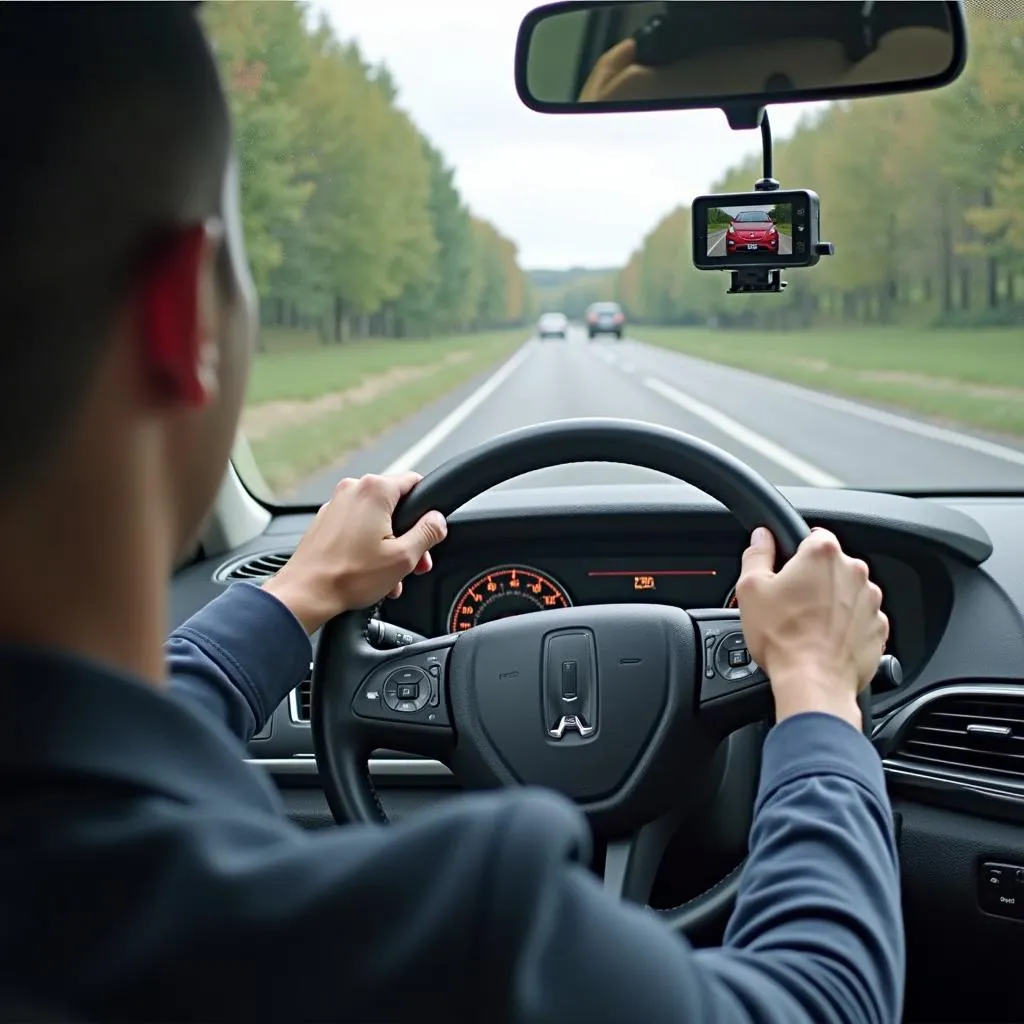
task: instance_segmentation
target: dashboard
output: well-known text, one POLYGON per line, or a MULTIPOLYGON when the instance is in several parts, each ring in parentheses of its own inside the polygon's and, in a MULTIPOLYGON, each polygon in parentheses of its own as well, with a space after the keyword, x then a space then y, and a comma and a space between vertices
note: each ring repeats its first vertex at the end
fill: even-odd
MULTIPOLYGON (((569 541, 502 545, 489 544, 439 555, 436 578, 407 592, 405 600, 382 610, 382 616, 425 637, 462 632, 477 625, 508 616, 576 606, 645 603, 666 604, 686 609, 735 607, 734 591, 745 541, 731 533, 703 537, 692 543, 698 554, 678 554, 687 548, 687 538, 647 542, 630 537, 595 539, 580 544, 569 541)), ((875 551, 861 552, 886 596, 885 610, 892 613, 892 636, 888 650, 897 656, 908 674, 918 667, 926 651, 929 612, 941 614, 941 608, 925 599, 924 582, 930 577, 927 562, 875 551)))
MULTIPOLYGON (((898 836, 908 948, 908 1020, 1024 1020, 1024 995, 1015 984, 1017 953, 1024 941, 1024 916, 1006 910, 1024 898, 989 890, 1024 875, 1024 501, 1016 497, 921 499, 868 492, 793 487, 781 489, 810 524, 835 531, 847 551, 866 560, 883 591, 891 628, 890 649, 904 666, 903 685, 873 695, 874 736, 892 797, 898 836)), ((383 603, 377 616, 395 628, 427 636, 461 632, 496 617, 607 603, 659 602, 692 609, 728 603, 747 538, 724 507, 687 485, 633 485, 497 489, 473 500, 450 517, 448 539, 434 551, 434 571, 407 580, 400 599, 383 603)), ((762 733, 736 739, 714 811, 687 824, 664 860, 660 905, 671 906, 694 895, 686 886, 711 886, 743 857, 756 783, 762 733)), ((313 757, 308 679, 297 685, 250 744, 250 759, 275 780, 291 817, 308 829, 332 826, 313 757)), ((173 628, 238 579, 263 579, 283 564, 314 517, 312 511, 277 514, 263 533, 231 551, 200 559, 177 572, 170 596, 173 628)), ((381 803, 396 820, 458 793, 457 784, 444 765, 394 751, 376 751, 369 765, 381 803)))
MULTIPOLYGON (((539 613, 549 608, 607 603, 659 602, 686 608, 721 607, 729 602, 748 537, 720 504, 688 485, 634 485, 521 488, 488 492, 452 514, 448 539, 434 552, 434 572, 407 579, 401 599, 384 602, 377 616, 400 629, 429 637, 458 632, 500 615, 539 613)), ((1007 660, 1007 635, 1021 636, 1024 576, 1014 568, 1012 546, 1018 532, 1016 512, 998 517, 1004 506, 996 502, 951 504, 877 493, 795 487, 782 490, 812 525, 833 529, 850 553, 865 559, 882 588, 891 625, 890 650, 903 663, 904 683, 897 693, 875 693, 875 706, 882 715, 920 690, 946 680, 979 676, 1020 679, 1024 658, 1007 660), (998 546, 989 532, 996 526, 1009 534, 1009 545, 998 546), (1021 590, 1008 602, 1006 587, 1021 590)), ((276 516, 263 534, 223 556, 200 559, 177 573, 172 591, 172 629, 237 579, 263 579, 283 564, 310 523, 312 513, 298 512, 276 516)), ((271 761, 312 754, 300 687, 279 710, 253 747, 271 761)))

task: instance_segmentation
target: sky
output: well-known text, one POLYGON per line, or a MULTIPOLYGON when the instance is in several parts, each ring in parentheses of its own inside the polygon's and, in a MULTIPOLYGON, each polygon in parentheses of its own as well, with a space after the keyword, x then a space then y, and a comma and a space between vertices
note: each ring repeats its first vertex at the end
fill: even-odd
POLYGON ((745 210, 770 211, 774 209, 774 204, 761 206, 757 205, 737 206, 722 206, 718 208, 730 216, 733 216, 745 210))
MULTIPOLYGON (((576 116, 538 114, 524 107, 514 88, 513 69, 516 34, 522 16, 536 4, 519 0, 323 0, 313 6, 325 12, 341 39, 356 39, 368 60, 387 64, 399 88, 399 103, 456 169, 456 184, 473 213, 487 219, 518 244, 520 264, 528 269, 622 266, 647 234, 670 209, 710 190, 713 181, 746 154, 760 152, 760 132, 730 131, 721 110, 576 116)), ((789 105, 770 108, 775 137, 791 132, 805 107, 789 105)))

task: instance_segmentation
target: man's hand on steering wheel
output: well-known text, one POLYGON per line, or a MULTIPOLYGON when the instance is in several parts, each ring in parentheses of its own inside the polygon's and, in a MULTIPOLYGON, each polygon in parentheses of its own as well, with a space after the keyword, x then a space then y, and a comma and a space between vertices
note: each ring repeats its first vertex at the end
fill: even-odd
POLYGON ((795 555, 777 574, 773 570, 776 554, 774 540, 765 528, 757 529, 743 557, 743 570, 736 589, 743 629, 751 655, 764 667, 772 686, 777 722, 799 713, 817 711, 836 715, 860 729, 862 722, 856 696, 871 682, 888 637, 889 623, 881 609, 882 591, 870 580, 867 564, 844 554, 834 534, 818 528, 800 544, 795 555))
POLYGON ((439 512, 429 512, 399 538, 394 535, 391 519, 400 500, 423 478, 416 472, 387 476, 367 475, 359 479, 345 478, 338 483, 331 498, 321 509, 287 564, 263 586, 286 605, 310 634, 332 618, 347 611, 369 607, 385 597, 397 598, 401 593, 404 576, 429 572, 432 567, 430 550, 447 537, 447 522, 439 512))

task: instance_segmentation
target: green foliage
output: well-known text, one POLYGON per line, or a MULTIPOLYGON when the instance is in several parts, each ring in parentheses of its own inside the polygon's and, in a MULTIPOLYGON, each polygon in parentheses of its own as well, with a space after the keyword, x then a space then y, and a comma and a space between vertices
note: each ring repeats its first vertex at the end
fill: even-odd
MULTIPOLYGON (((836 257, 823 259, 815 268, 787 272, 789 288, 779 296, 730 296, 726 274, 695 271, 691 265, 690 210, 681 206, 664 216, 616 278, 616 295, 634 320, 668 324, 700 323, 782 329, 849 323, 1021 324, 1024 320, 1024 59, 1024 20, 1019 13, 1001 17, 987 5, 968 4, 970 56, 964 75, 955 85, 933 92, 832 104, 804 120, 791 137, 776 141, 775 175, 785 187, 811 187, 822 197, 822 236, 836 245, 836 257)), ((760 174, 759 158, 750 157, 713 184, 711 192, 749 191, 760 174)))
POLYGON ((204 4, 203 15, 228 95, 235 125, 247 246, 266 326, 318 330, 326 343, 358 336, 419 336, 524 323, 533 313, 533 300, 513 243, 490 224, 472 218, 454 184, 452 170, 398 104, 397 86, 386 68, 369 65, 355 44, 340 41, 323 18, 315 25, 305 4, 296 0, 215 1, 204 4))

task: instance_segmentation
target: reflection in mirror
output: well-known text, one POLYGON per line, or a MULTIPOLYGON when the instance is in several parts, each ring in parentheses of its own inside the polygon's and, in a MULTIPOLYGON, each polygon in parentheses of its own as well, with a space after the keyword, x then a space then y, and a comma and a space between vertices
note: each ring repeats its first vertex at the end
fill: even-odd
POLYGON ((612 104, 627 109, 641 104, 720 105, 710 101, 757 95, 762 103, 834 98, 868 88, 879 91, 940 84, 956 75, 963 54, 958 5, 934 0, 832 0, 820 3, 797 0, 754 2, 747 0, 686 2, 575 3, 554 5, 536 12, 525 21, 517 58, 520 86, 524 100, 534 106, 612 104))

